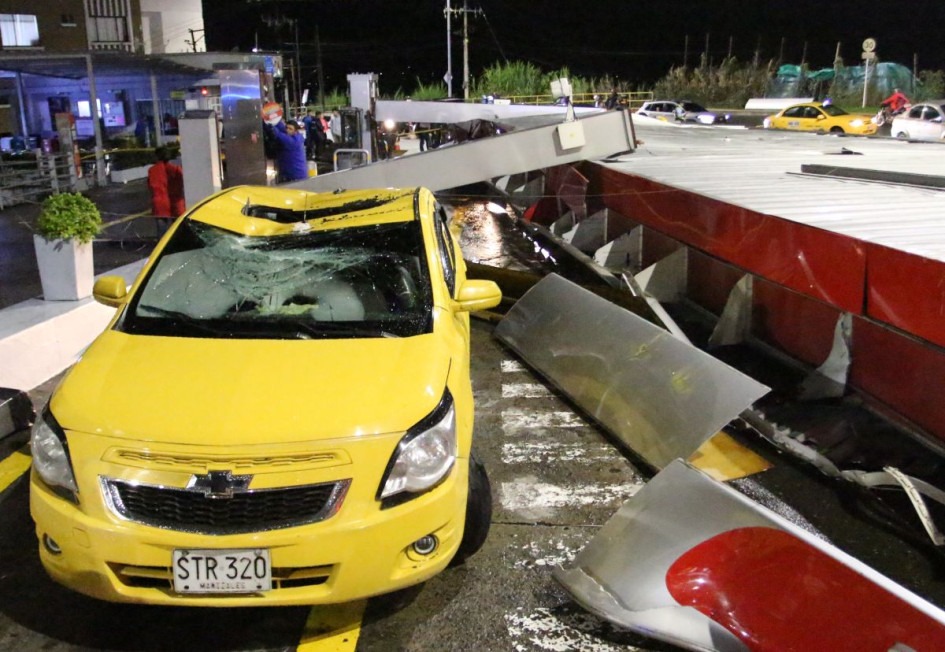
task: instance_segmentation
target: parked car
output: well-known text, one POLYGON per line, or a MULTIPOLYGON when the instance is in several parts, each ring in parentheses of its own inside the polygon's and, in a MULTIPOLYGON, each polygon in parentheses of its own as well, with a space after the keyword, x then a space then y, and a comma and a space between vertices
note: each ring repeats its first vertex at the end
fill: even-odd
POLYGON ((103 277, 95 284, 95 299, 118 309, 113 320, 61 382, 32 430, 31 506, 43 565, 55 580, 82 593, 110 601, 193 606, 302 605, 351 601, 417 584, 479 549, 491 521, 491 497, 487 473, 472 453, 473 403, 469 366, 470 312, 495 306, 502 296, 493 281, 467 280, 464 262, 443 210, 428 189, 393 189, 323 193, 243 186, 217 193, 177 220, 159 244, 129 293, 122 277, 103 277))
POLYGON ((821 133, 844 133, 866 135, 875 134, 878 128, 869 115, 863 114, 852 114, 832 104, 824 104, 817 102, 812 102, 793 105, 772 116, 766 117, 763 122, 763 128, 802 131, 809 131, 821 133))
POLYGON ((721 115, 710 111, 699 104, 688 100, 655 100, 646 102, 634 113, 641 115, 666 121, 693 122, 706 125, 716 124, 727 122, 730 117, 726 114, 721 115))
POLYGON ((907 139, 941 141, 945 136, 945 99, 933 100, 913 105, 909 110, 893 118, 890 132, 893 137, 907 139))

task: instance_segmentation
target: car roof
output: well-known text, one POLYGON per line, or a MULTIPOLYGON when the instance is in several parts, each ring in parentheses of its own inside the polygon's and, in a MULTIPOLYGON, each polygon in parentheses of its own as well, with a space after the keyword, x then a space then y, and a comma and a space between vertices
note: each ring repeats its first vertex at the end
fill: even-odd
POLYGON ((249 236, 267 236, 306 230, 324 230, 419 220, 418 201, 421 194, 431 192, 422 188, 395 188, 314 192, 296 189, 285 189, 260 186, 236 186, 211 196, 187 214, 188 218, 249 236))

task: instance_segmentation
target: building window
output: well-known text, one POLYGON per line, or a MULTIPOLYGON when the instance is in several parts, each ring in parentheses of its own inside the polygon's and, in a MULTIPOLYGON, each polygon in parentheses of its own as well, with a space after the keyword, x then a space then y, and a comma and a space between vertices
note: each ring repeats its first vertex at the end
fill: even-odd
POLYGON ((61 14, 61 26, 68 27, 73 27, 77 26, 75 18, 73 14, 61 14))
POLYGON ((128 22, 128 9, 126 0, 87 0, 90 40, 94 42, 111 42, 124 43, 129 41, 128 22))
POLYGON ((37 19, 35 15, 15 14, 0 14, 0 37, 3 47, 34 47, 39 45, 39 35, 37 19))

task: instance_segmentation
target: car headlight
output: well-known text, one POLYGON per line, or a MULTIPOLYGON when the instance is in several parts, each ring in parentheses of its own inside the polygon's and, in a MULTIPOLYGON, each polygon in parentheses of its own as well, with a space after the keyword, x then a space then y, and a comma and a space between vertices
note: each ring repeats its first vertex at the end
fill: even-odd
POLYGON ((70 461, 64 432, 47 407, 32 426, 30 442, 33 466, 44 482, 59 493, 66 489, 72 499, 78 491, 70 461))
POLYGON ((455 461, 457 450, 455 409, 451 395, 447 391, 437 408, 410 430, 399 443, 388 465, 378 493, 385 507, 402 502, 437 485, 450 471, 455 461))
POLYGON ((851 126, 856 127, 860 127, 864 125, 865 124, 863 120, 861 119, 856 119, 851 121, 851 126))

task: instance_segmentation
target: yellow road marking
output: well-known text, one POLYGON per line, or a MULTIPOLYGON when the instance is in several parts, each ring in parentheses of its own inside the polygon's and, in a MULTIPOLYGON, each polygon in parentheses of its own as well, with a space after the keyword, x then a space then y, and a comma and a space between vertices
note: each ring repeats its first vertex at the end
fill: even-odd
POLYGON ((0 491, 4 490, 9 486, 29 469, 31 462, 31 458, 29 452, 29 446, 25 445, 0 462, 0 491))
POLYGON ((725 481, 743 477, 766 470, 772 466, 770 462, 736 442, 731 436, 723 432, 719 432, 701 446, 689 459, 690 463, 705 472, 716 480, 725 481))
POLYGON ((297 652, 349 652, 355 650, 360 632, 361 621, 367 601, 362 600, 338 605, 314 606, 309 614, 297 652))

